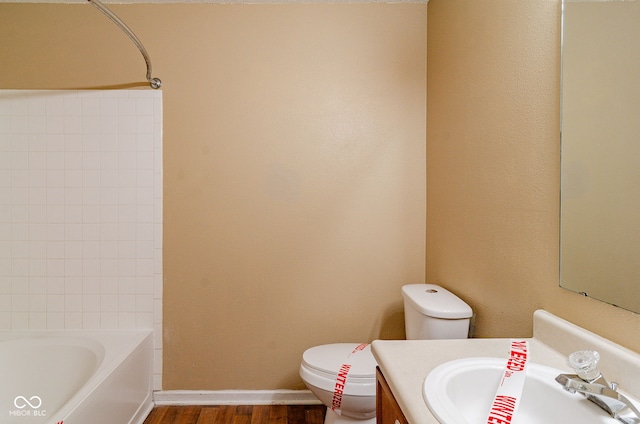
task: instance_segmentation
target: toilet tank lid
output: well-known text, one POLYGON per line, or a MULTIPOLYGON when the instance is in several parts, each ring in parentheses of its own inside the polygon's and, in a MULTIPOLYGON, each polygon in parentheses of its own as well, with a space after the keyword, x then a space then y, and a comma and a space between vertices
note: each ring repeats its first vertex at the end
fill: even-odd
POLYGON ((430 284, 410 284, 402 287, 402 292, 404 299, 412 305, 418 311, 427 316, 445 319, 459 319, 470 318, 472 315, 472 310, 470 306, 454 294, 441 286, 430 284))

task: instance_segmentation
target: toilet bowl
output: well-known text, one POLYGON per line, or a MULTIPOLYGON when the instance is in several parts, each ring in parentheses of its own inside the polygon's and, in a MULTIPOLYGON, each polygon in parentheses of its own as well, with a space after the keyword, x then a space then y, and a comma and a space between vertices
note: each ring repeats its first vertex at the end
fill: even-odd
MULTIPOLYGON (((304 353, 300 367, 300 376, 309 389, 327 408, 325 424, 376 424, 376 363, 369 344, 345 343, 337 343, 318 346, 307 349, 304 353)), ((451 292, 439 286, 431 284, 413 284, 403 286, 402 291, 404 302, 405 326, 408 340, 441 339, 460 339, 468 337, 469 326, 472 310, 467 304, 451 292)))
POLYGON ((370 344, 365 343, 361 344, 353 343, 338 343, 317 346, 306 350, 303 354, 303 358, 300 368, 300 375, 309 389, 327 408, 325 424, 358 423, 375 423, 376 402, 375 404, 376 384, 375 368, 377 364, 371 352, 370 344))

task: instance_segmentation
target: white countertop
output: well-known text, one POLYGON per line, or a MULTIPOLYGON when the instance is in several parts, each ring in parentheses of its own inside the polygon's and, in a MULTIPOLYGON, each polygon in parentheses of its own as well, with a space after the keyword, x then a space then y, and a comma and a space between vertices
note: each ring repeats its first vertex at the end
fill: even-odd
MULTIPOLYGON (((372 343, 372 350, 381 370, 409 423, 414 424, 439 424, 438 420, 432 415, 425 402, 422 395, 423 383, 429 372, 440 364, 456 359, 471 357, 494 357, 508 359, 511 339, 464 339, 460 340, 389 341, 383 341, 377 340, 372 343)), ((569 371, 565 363, 565 357, 537 340, 533 339, 522 339, 529 341, 530 361, 569 371)))
MULTIPOLYGON (((452 360, 471 357, 494 357, 508 359, 511 339, 460 339, 456 340, 374 341, 372 345, 372 351, 384 376, 409 423, 414 424, 440 424, 428 408, 422 396, 423 383, 430 371, 442 364, 452 360)), ((604 375, 611 381, 617 381, 625 392, 637 398, 640 393, 640 355, 563 320, 545 311, 537 311, 534 315, 534 337, 527 339, 529 343, 530 361, 567 371, 573 372, 566 364, 566 355, 576 350, 591 349, 599 351, 601 355, 600 367, 604 375)))

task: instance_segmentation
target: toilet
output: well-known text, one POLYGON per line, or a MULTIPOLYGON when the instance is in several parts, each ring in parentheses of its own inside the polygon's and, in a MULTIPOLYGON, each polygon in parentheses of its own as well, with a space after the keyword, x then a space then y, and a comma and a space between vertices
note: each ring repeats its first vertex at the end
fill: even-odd
MULTIPOLYGON (((309 389, 327 408, 325 424, 374 424, 376 420, 376 363, 368 343, 337 343, 317 346, 306 350, 303 354, 300 370, 300 376, 309 389)), ((429 284, 410 284, 402 287, 402 294, 404 301, 405 327, 407 340, 445 339, 467 339, 472 311, 468 305, 454 294, 440 286, 429 284)))

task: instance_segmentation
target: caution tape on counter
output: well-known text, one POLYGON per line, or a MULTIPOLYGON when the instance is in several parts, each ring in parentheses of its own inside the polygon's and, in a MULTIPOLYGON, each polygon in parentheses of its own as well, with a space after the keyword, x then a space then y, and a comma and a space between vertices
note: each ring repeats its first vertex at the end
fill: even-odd
POLYGON ((510 355, 508 359, 499 385, 486 421, 487 424, 511 424, 519 406, 526 375, 526 368, 529 356, 528 351, 528 342, 525 340, 511 340, 510 355))

